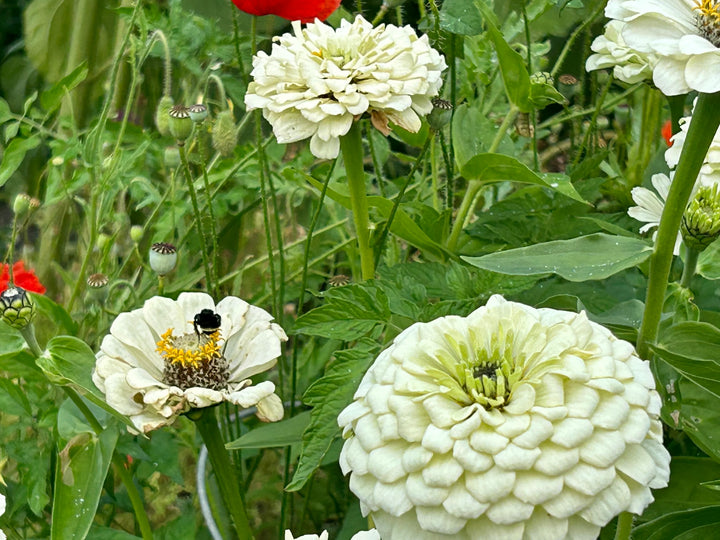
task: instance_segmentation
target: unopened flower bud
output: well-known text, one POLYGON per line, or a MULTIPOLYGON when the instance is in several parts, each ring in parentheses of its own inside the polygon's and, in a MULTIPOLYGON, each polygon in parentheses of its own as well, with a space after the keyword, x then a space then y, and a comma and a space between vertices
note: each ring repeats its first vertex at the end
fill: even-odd
POLYGON ((130 236, 132 241, 137 245, 142 239, 144 231, 143 227, 139 225, 133 225, 130 230, 130 236))
POLYGON ((21 218, 28 214, 31 209, 31 197, 24 193, 19 193, 15 198, 13 205, 13 211, 17 218, 21 218))
POLYGON ((189 115, 192 121, 196 123, 200 123, 204 121, 208 116, 208 112, 207 107, 203 104, 196 104, 189 107, 188 110, 189 115))
POLYGON ((684 212, 681 227, 683 240, 687 247, 696 251, 703 252, 720 234, 720 196, 717 185, 700 187, 697 193, 684 212))
POLYGON ((180 163, 180 155, 178 147, 174 146, 170 146, 165 148, 164 157, 165 164, 168 168, 172 169, 176 168, 180 163))
POLYGON ((237 144, 237 139, 238 135, 234 119, 233 114, 230 110, 226 110, 219 113, 215 121, 212 132, 212 140, 213 148, 217 151, 224 157, 231 156, 237 144))
POLYGON ((554 85, 554 79, 550 73, 546 72, 536 72, 530 76, 530 84, 545 84, 554 85))
POLYGON ((10 286, 0 294, 0 309, 2 310, 1 317, 4 322, 10 326, 20 330, 26 327, 33 319, 36 313, 35 306, 29 294, 22 288, 15 286, 10 286))
POLYGON ((111 241, 111 237, 108 235, 104 233, 99 233, 97 239, 97 248, 101 251, 103 251, 108 245, 111 241))
POLYGON ((152 244, 149 254, 149 262, 150 266, 154 272, 163 277, 175 268, 177 260, 177 251, 174 245, 168 243, 160 242, 152 244))
POLYGON ((429 115, 427 117, 428 123, 433 131, 437 132, 443 129, 451 120, 453 106, 451 102, 434 96, 431 101, 433 108, 429 115))
POLYGON ((175 105, 170 110, 169 114, 170 124, 170 133, 178 140, 178 145, 182 145, 192 132, 193 123, 187 108, 183 105, 175 105))
POLYGON ((107 295, 107 286, 109 282, 108 276, 102 273, 96 273, 89 276, 86 281, 88 287, 88 291, 91 297, 97 300, 104 300, 107 295))
POLYGON ((169 113, 174 104, 173 99, 169 96, 163 96, 158 104, 155 117, 155 121, 158 131, 162 136, 166 136, 170 135, 170 120, 169 113))

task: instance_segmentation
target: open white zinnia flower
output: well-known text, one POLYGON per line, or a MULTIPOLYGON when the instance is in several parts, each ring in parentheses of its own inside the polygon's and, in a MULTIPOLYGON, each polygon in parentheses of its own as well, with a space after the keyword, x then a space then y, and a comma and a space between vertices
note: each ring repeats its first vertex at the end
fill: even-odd
POLYGON ((283 417, 281 400, 274 392, 274 384, 269 380, 253 386, 250 377, 273 367, 281 353, 281 342, 288 340, 286 334, 267 312, 236 297, 227 297, 216 304, 209 295, 202 293, 181 293, 177 300, 156 296, 146 301, 142 308, 121 314, 114 321, 97 354, 93 381, 104 394, 107 403, 121 413, 127 415, 141 432, 147 432, 173 422, 178 415, 192 408, 203 408, 226 400, 245 408, 257 406, 260 419, 276 421, 283 417))
POLYGON ((627 45, 641 53, 652 53, 658 58, 653 70, 653 82, 666 95, 686 94, 691 90, 707 93, 720 92, 720 1, 713 0, 610 0, 605 10, 606 17, 627 22, 621 34, 627 45))
MULTIPOLYGON (((634 201, 638 206, 630 207, 627 212, 629 216, 637 220, 646 223, 640 229, 639 233, 644 233, 659 226, 662 215, 669 191, 671 182, 671 178, 664 174, 660 173, 652 176, 651 181, 653 186, 657 193, 643 187, 636 187, 632 189, 631 194, 634 201)), ((682 239, 681 234, 678 230, 676 242, 674 248, 674 254, 678 255, 682 239)), ((655 240, 658 231, 654 231, 652 239, 655 240)))
POLYGON ((430 46, 427 36, 418 37, 410 26, 381 25, 374 27, 360 15, 353 22, 343 21, 337 30, 319 21, 303 27, 299 21, 292 22, 295 36, 288 33, 276 38, 270 55, 260 51, 253 59, 252 81, 244 98, 248 110, 261 108, 279 143, 288 143, 310 138, 310 150, 316 157, 331 159, 339 154, 339 138, 348 132, 354 119, 369 111, 374 126, 385 133, 389 134, 388 121, 415 133, 421 128, 420 116, 428 114, 432 109, 431 98, 437 95, 442 84, 441 73, 446 67, 444 58, 430 46))
MULTIPOLYGON (((290 530, 286 530, 285 533, 284 540, 328 540, 328 535, 327 531, 323 531, 320 535, 313 534, 309 534, 298 537, 295 538, 290 530)), ((375 528, 368 531, 361 531, 352 536, 351 540, 381 540, 379 534, 375 528)))
POLYGON ((624 82, 632 84, 652 78, 653 70, 652 66, 656 61, 654 55, 641 53, 627 46, 622 36, 622 31, 625 25, 622 21, 612 20, 606 25, 604 35, 598 36, 593 42, 591 47, 594 53, 587 59, 586 66, 587 71, 609 68, 613 68, 613 73, 616 78, 624 82))
POLYGON ((670 456, 662 444, 661 403, 648 362, 639 359, 630 343, 616 339, 607 329, 588 320, 586 315, 549 309, 536 309, 495 296, 468 317, 449 316, 410 326, 374 362, 359 385, 354 401, 337 418, 346 439, 339 460, 344 473, 350 473, 350 488, 359 498, 364 515, 370 513, 383 540, 436 540, 596 538, 602 527, 622 511, 640 514, 653 499, 650 489, 667 486, 670 456))
MULTIPOLYGON (((4 495, 0 494, 0 517, 4 514, 6 506, 6 502, 5 497, 4 495)), ((6 536, 4 532, 0 529, 0 540, 6 540, 6 536)))
MULTIPOLYGON (((718 128, 702 164, 698 178, 696 182, 696 189, 702 186, 706 186, 711 187, 715 184, 720 183, 720 128, 718 128)), ((680 119, 679 124, 680 130, 671 138, 672 144, 665 152, 665 159, 669 167, 672 169, 676 167, 679 161, 692 118, 692 115, 680 119)), ((693 108, 693 113, 697 101, 696 99, 693 108)))

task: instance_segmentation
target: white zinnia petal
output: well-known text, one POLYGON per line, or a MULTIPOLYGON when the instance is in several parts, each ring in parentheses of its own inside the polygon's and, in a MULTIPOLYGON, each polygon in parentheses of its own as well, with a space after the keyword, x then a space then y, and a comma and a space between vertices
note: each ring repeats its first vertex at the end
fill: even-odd
MULTIPOLYGON (((103 339, 92 377, 99 389, 104 392, 108 404, 131 419, 138 430, 144 432, 172 423, 178 415, 190 409, 210 406, 223 401, 230 401, 243 407, 258 406, 258 415, 263 419, 273 421, 282 418, 282 405, 274 394, 274 384, 268 381, 252 386, 249 377, 273 367, 280 353, 280 344, 288 338, 268 313, 235 297, 227 297, 216 305, 209 295, 202 293, 181 293, 176 301, 162 297, 154 297, 146 301, 142 308, 118 316, 111 326, 110 333, 103 339), (190 347, 200 346, 201 334, 195 334, 194 317, 207 308, 220 316, 219 337, 216 341, 219 353, 226 365, 225 376, 217 376, 216 388, 190 384, 182 387, 166 380, 167 360, 158 350, 158 343, 167 339, 187 339, 190 347)), ((215 361, 206 358, 203 362, 215 361)))
MULTIPOLYGON (((630 344, 617 340, 610 332, 579 314, 546 309, 535 309, 494 297, 467 318, 447 317, 414 325, 401 333, 368 370, 351 404, 338 417, 346 439, 340 460, 343 472, 350 475, 350 489, 359 497, 363 513, 371 515, 382 537, 418 540, 494 538, 595 538, 600 528, 621 512, 641 513, 652 500, 650 489, 666 485, 669 474, 669 455, 662 445, 657 396, 648 363, 639 359, 630 344), (492 385, 513 372, 520 377, 501 393, 492 385)), ((664 191, 662 178, 655 183, 664 191)))
POLYGON ((303 26, 296 20, 293 24, 293 33, 274 38, 271 54, 260 52, 253 59, 252 81, 245 96, 247 110, 261 108, 279 143, 288 143, 310 138, 310 150, 317 158, 334 159, 339 153, 339 138, 348 132, 355 118, 366 112, 377 113, 409 131, 418 131, 421 125, 420 116, 431 111, 430 98, 437 95, 442 84, 441 73, 446 67, 444 59, 430 45, 426 35, 419 38, 410 26, 381 25, 375 28, 360 15, 352 22, 343 20, 337 30, 319 21, 303 26))
MULTIPOLYGON (((652 178, 653 185, 660 195, 660 198, 647 188, 639 187, 632 188, 632 198, 638 206, 630 207, 627 212, 634 219, 647 223, 640 228, 640 232, 643 233, 655 227, 658 227, 661 219, 671 182, 671 178, 663 174, 655 174, 652 178)), ((682 239, 680 231, 678 231, 673 254, 678 255, 682 239)))

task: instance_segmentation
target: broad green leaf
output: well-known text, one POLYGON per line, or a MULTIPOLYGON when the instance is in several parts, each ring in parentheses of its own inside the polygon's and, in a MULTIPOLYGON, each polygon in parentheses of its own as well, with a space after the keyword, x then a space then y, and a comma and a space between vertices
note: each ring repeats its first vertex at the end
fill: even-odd
POLYGON ((475 156, 461 167, 461 173, 467 180, 476 180, 485 183, 504 181, 512 181, 538 185, 551 188, 579 202, 587 203, 574 188, 568 176, 561 174, 548 174, 538 175, 516 159, 507 155, 490 153, 482 153, 475 156))
POLYGON ((41 139, 39 135, 34 135, 26 139, 20 138, 16 138, 10 141, 3 154, 2 161, 0 164, 0 187, 2 187, 21 164, 27 152, 39 146, 41 139))
POLYGON ((698 258, 697 273, 710 280, 716 280, 720 279, 720 242, 715 241, 702 252, 698 258))
POLYGON ((58 336, 49 341, 46 352, 36 361, 39 366, 53 383, 61 385, 68 385, 78 389, 90 401, 103 409, 128 426, 133 427, 129 419, 116 411, 106 403, 103 395, 93 382, 91 376, 95 363, 95 355, 86 343, 76 338, 68 336, 58 336))
POLYGON ((463 35, 477 35, 481 33, 483 29, 483 18, 480 12, 474 4, 469 0, 445 0, 441 5, 439 22, 440 28, 454 34, 463 35))
POLYGON ((539 109, 543 109, 552 103, 560 104, 564 104, 568 101, 561 93, 557 91, 553 85, 549 83, 530 83, 530 94, 529 99, 534 106, 539 109))
POLYGON ((31 405, 26 395, 18 384, 10 379, 0 378, 0 409, 5 414, 20 416, 30 416, 32 413, 31 405))
POLYGON ((569 240, 558 240, 490 254, 478 257, 461 257, 473 266, 496 272, 513 275, 532 275, 554 273, 570 281, 578 282, 604 279, 623 270, 636 266, 648 258, 652 252, 652 247, 642 240, 598 233, 569 240))
POLYGON ((33 300, 41 313, 43 313, 57 326, 55 327, 63 332, 73 334, 77 332, 77 324, 62 306, 53 301, 45 295, 37 294, 32 294, 33 300))
POLYGON ((347 341, 357 339, 364 336, 376 326, 387 322, 391 315, 386 295, 382 290, 367 284, 355 284, 328 290, 324 296, 324 304, 299 317, 296 322, 294 332, 302 334, 319 336, 347 341))
POLYGON ((140 540, 140 537, 135 536, 119 529, 113 529, 93 524, 90 530, 88 537, 94 540, 140 540))
MULTIPOLYGON (((717 442, 720 438, 720 410, 717 397, 702 387, 683 377, 671 381, 674 392, 674 401, 665 399, 662 413, 664 421, 687 434, 696 445, 709 456, 713 457, 715 461, 720 462, 720 446, 717 442)), ((658 365, 667 365, 659 359, 658 365)))
POLYGON ((81 539, 85 538, 93 522, 99 499, 118 436, 117 430, 104 430, 99 436, 91 433, 78 434, 59 452, 56 469, 51 529, 51 540, 81 539))
POLYGON ((295 416, 279 422, 275 422, 263 425, 252 430, 246 434, 231 442, 226 444, 226 448, 232 450, 247 448, 260 448, 283 447, 302 442, 302 436, 310 421, 310 411, 305 411, 295 416))
POLYGON ((717 533, 720 528, 720 505, 670 513, 633 529, 631 537, 635 540, 705 540, 716 537, 717 533))
POLYGON ((0 124, 5 122, 12 117, 12 113, 8 104, 5 99, 0 98, 0 124))
POLYGON ((45 111, 49 114, 53 112, 59 107, 64 96, 87 78, 88 72, 87 61, 84 61, 67 75, 61 79, 50 88, 42 93, 40 98, 40 102, 45 111))
POLYGON ((337 417, 340 412, 350 401, 363 375, 375 357, 380 347, 377 342, 369 339, 362 339, 351 349, 339 351, 335 354, 336 359, 327 370, 324 376, 309 387, 302 399, 312 407, 310 424, 303 434, 303 445, 298 465, 292 480, 285 490, 296 491, 301 489, 323 460, 331 445, 340 432, 337 422, 337 417))

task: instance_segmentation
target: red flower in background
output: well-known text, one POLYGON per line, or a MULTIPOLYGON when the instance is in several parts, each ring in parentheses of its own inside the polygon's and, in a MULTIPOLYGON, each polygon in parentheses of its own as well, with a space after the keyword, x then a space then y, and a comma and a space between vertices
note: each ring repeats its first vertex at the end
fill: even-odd
POLYGON ((668 147, 672 146, 671 136, 673 135, 672 130, 672 124, 671 120, 667 120, 662 126, 661 133, 668 147))
POLYGON ((241 10, 247 13, 260 16, 271 14, 290 20, 299 20, 305 23, 314 21, 315 17, 323 21, 339 7, 341 0, 232 0, 235 5, 241 10))
MULTIPOLYGON (((18 261, 13 266, 13 272, 14 284, 28 291, 43 294, 47 290, 39 281, 33 270, 25 270, 24 261, 18 261)), ((10 277, 8 265, 4 263, 0 265, 0 292, 5 291, 8 287, 10 277)))

